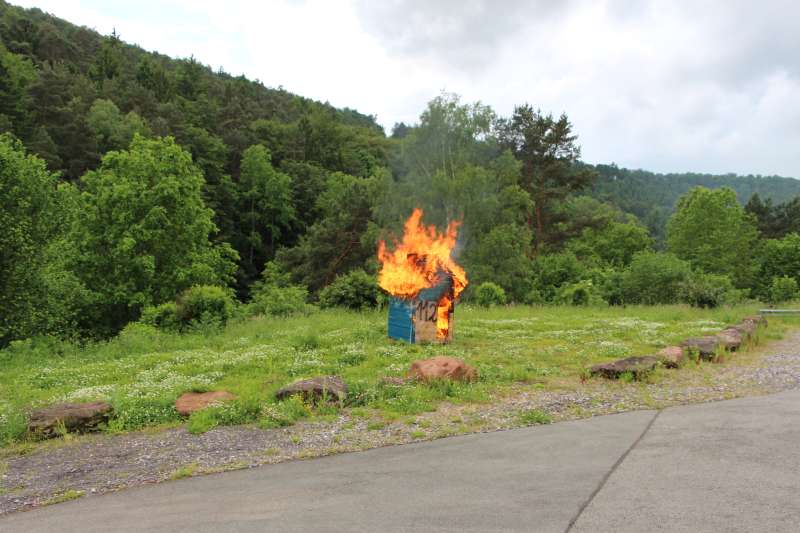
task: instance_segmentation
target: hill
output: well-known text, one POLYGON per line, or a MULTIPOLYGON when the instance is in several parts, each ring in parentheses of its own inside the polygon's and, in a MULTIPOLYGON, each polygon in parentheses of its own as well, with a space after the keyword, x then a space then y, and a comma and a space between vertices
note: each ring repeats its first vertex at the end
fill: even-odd
POLYGON ((590 192, 597 199, 608 202, 638 217, 658 240, 663 240, 666 223, 680 197, 693 187, 700 186, 711 188, 729 187, 736 191, 739 202, 745 205, 754 194, 758 194, 763 200, 770 200, 775 204, 787 203, 800 195, 800 180, 776 176, 740 176, 733 174, 717 175, 693 173, 674 173, 662 174, 641 170, 634 170, 622 168, 613 165, 593 165, 599 176, 590 192))

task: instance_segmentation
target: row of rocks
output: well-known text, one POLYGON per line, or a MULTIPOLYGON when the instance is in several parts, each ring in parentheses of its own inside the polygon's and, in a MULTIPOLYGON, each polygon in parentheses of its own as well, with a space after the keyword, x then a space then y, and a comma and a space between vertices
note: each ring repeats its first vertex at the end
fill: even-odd
MULTIPOLYGON (((107 422, 112 412, 112 406, 106 402, 79 403, 67 403, 36 410, 30 413, 28 429, 32 435, 42 438, 56 437, 66 432, 77 433, 97 431, 107 422)), ((441 379, 447 379, 466 382, 475 381, 478 377, 477 371, 460 359, 442 356, 412 362, 406 378, 384 378, 384 383, 403 384, 413 381, 426 382, 441 379)), ((301 396, 307 402, 333 401, 344 402, 348 394, 348 388, 344 380, 338 376, 318 376, 313 378, 296 381, 278 390, 275 394, 276 399, 283 400, 295 395, 301 396)), ((197 411, 225 402, 236 400, 236 396, 228 391, 218 390, 206 392, 185 392, 175 401, 175 409, 182 416, 188 416, 197 411)))
POLYGON ((607 363, 595 365, 589 370, 591 375, 604 377, 610 379, 617 379, 626 374, 631 375, 635 379, 640 380, 660 364, 668 368, 677 368, 681 366, 689 354, 708 360, 714 360, 721 351, 730 352, 738 351, 744 342, 748 341, 756 334, 758 327, 767 325, 766 318, 760 315, 744 317, 741 323, 724 329, 715 335, 690 338, 685 340, 677 346, 669 346, 662 349, 654 355, 630 357, 607 363))

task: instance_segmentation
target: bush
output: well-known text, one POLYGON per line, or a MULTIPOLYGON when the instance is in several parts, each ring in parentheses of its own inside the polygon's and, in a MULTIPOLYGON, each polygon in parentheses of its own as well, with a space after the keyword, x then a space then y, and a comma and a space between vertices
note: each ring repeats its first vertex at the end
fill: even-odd
POLYGON ((495 283, 489 282, 482 283, 476 288, 474 297, 477 304, 483 307, 490 307, 496 305, 502 305, 506 303, 506 294, 504 289, 495 283))
POLYGON ((555 298, 555 303, 566 305, 587 306, 606 305, 607 303, 603 298, 600 289, 590 280, 581 280, 581 281, 562 286, 558 291, 555 298))
POLYGON ((181 329, 181 320, 178 314, 178 308, 176 303, 172 302, 168 302, 157 306, 151 306, 144 309, 140 321, 141 323, 152 326, 165 331, 176 331, 181 329))
POLYGON ((306 303, 308 296, 308 291, 305 287, 299 286, 277 287, 279 286, 263 286, 259 292, 253 296, 253 299, 247 307, 247 314, 252 315, 263 314, 261 315, 284 316, 288 316, 296 314, 308 314, 314 307, 306 303))
POLYGON ((625 272, 622 279, 622 289, 625 303, 633 303, 653 305, 675 303, 679 301, 682 286, 689 278, 691 274, 691 269, 688 263, 669 253, 641 252, 635 254, 630 266, 625 272))
POLYGON ((743 296, 742 291, 735 289, 730 278, 724 275, 709 274, 701 272, 694 272, 682 286, 681 299, 692 306, 700 308, 713 308, 723 305, 735 304, 742 300, 743 296))
POLYGON ((177 314, 182 324, 187 325, 191 323, 216 323, 224 326, 233 315, 235 307, 233 298, 228 290, 219 286, 205 285, 198 285, 186 290, 177 299, 177 314))
POLYGON ((538 257, 534 265, 536 273, 535 278, 535 287, 546 301, 553 301, 559 288, 566 284, 577 282, 586 277, 586 268, 572 252, 562 252, 554 254, 542 255, 538 257))
POLYGON ((789 301, 798 298, 800 292, 797 281, 794 278, 787 276, 776 277, 773 278, 770 286, 769 297, 771 303, 780 303, 789 301))
POLYGON ((325 308, 334 307, 343 307, 353 309, 363 309, 377 306, 379 294, 379 290, 376 278, 359 269, 337 277, 335 281, 322 290, 319 297, 320 305, 325 308))
POLYGON ((284 272, 273 262, 268 262, 265 266, 260 279, 252 285, 252 299, 246 309, 247 315, 255 315, 260 314, 278 316, 287 316, 300 313, 309 313, 314 307, 307 304, 308 290, 303 286, 291 284, 290 275, 284 272))

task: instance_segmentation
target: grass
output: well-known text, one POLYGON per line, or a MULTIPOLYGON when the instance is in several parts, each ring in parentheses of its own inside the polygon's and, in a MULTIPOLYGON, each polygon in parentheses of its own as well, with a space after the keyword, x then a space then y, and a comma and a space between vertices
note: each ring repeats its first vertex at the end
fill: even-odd
POLYGON ((518 413, 517 418, 520 424, 526 426, 533 425, 548 424, 552 422, 552 417, 547 413, 538 409, 528 409, 518 413))
POLYGON ((68 501, 77 499, 85 495, 85 491, 75 490, 68 490, 52 497, 45 502, 44 501, 44 505, 51 505, 61 503, 68 501))
MULTIPOLYGON (((755 304, 706 311, 683 306, 609 308, 541 307, 516 306, 482 309, 461 305, 455 312, 455 341, 447 345, 409 345, 386 338, 386 311, 353 312, 327 309, 307 317, 249 319, 229 325, 224 331, 176 335, 134 323, 111 341, 83 345, 38 338, 17 343, 0 352, 0 448, 25 437, 26 410, 63 401, 110 400, 115 412, 107 430, 113 432, 181 423, 173 402, 184 391, 225 389, 235 394, 238 399, 192 415, 187 428, 198 434, 217 426, 254 422, 264 429, 287 426, 304 419, 333 419, 341 408, 348 408, 351 415, 392 420, 434 410, 440 402, 479 403, 521 384, 542 389, 555 389, 580 383, 590 365, 628 356, 647 354, 688 337, 711 333, 758 310, 755 304), (381 382, 383 376, 403 376, 412 361, 437 355, 460 357, 479 370, 480 380, 473 384, 454 383, 387 385, 381 382), (296 399, 276 403, 273 392, 295 379, 326 374, 341 375, 350 387, 346 405, 307 405, 296 399)), ((800 324, 797 318, 771 318, 766 334, 778 337, 789 324, 800 324)))
POLYGON ((199 466, 197 463, 191 463, 177 469, 170 474, 169 479, 176 480, 193 476, 198 470, 199 466))

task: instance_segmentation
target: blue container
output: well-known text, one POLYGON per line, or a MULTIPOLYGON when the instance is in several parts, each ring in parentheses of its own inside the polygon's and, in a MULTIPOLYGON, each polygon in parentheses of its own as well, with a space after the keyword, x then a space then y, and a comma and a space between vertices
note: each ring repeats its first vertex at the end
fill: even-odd
POLYGON ((389 303, 388 332, 389 337, 411 343, 421 342, 446 342, 452 339, 452 331, 453 327, 452 314, 454 307, 452 291, 452 278, 447 274, 442 281, 433 287, 423 290, 413 299, 391 298, 389 303), (451 306, 449 312, 450 318, 448 334, 446 338, 438 338, 437 333, 437 315, 438 303, 446 292, 450 293, 451 306))

